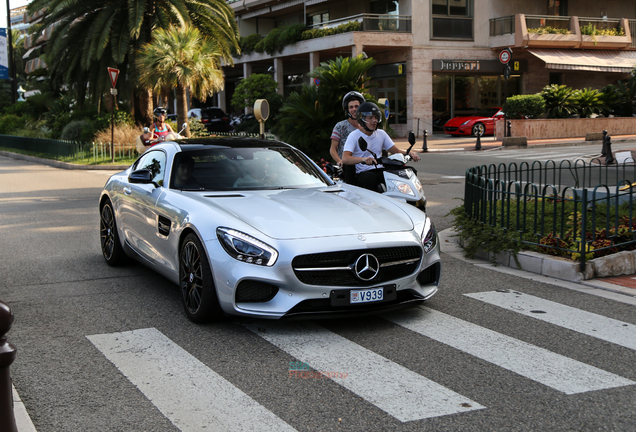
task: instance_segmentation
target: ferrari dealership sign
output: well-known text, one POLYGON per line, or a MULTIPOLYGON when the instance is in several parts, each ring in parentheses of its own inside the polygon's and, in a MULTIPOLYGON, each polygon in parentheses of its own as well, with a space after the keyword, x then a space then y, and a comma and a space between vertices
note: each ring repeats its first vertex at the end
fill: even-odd
POLYGON ((8 63, 7 28, 0 28, 0 79, 9 79, 9 61, 8 63))

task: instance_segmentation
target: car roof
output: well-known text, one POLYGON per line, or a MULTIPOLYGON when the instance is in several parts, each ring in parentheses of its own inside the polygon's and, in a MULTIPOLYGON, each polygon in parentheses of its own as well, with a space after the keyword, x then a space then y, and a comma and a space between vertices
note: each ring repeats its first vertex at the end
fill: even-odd
POLYGON ((175 141, 182 151, 192 151, 201 150, 207 148, 269 148, 273 147, 292 148, 292 146, 282 142, 274 140, 268 140, 256 138, 238 137, 207 137, 205 138, 195 138, 176 140, 175 141))

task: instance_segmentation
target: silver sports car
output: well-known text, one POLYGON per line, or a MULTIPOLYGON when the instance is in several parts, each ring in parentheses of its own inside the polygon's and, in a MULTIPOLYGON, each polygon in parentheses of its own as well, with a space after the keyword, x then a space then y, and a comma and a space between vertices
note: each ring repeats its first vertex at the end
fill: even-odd
POLYGON ((101 248, 107 264, 118 265, 131 256, 179 285, 186 315, 194 322, 217 320, 228 314, 268 318, 320 318, 378 313, 420 303, 437 293, 441 271, 438 238, 434 225, 424 212, 412 206, 355 186, 334 182, 309 159, 294 147, 277 141, 242 138, 208 138, 166 142, 152 147, 126 170, 112 176, 107 182, 99 200, 101 248))

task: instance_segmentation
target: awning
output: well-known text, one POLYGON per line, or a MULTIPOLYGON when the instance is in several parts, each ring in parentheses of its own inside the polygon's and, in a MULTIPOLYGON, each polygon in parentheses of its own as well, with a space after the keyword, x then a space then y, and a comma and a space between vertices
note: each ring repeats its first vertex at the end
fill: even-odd
POLYGON ((550 69, 573 70, 605 72, 630 73, 636 66, 636 51, 584 50, 535 49, 529 49, 528 51, 535 56, 546 63, 546 68, 550 69))

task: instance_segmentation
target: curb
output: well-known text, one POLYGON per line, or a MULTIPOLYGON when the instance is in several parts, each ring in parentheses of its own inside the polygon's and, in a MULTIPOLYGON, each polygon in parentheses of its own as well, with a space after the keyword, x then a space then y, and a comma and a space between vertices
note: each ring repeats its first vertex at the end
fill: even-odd
POLYGON ((4 151, 0 151, 0 156, 4 156, 10 158, 18 160, 23 160, 62 169, 73 170, 98 170, 121 171, 129 168, 130 165, 81 165, 49 159, 15 153, 4 151))
POLYGON ((459 243, 459 239, 454 229, 450 228, 439 232, 439 238, 443 252, 457 259, 476 265, 489 264, 493 267, 500 265, 505 266, 520 272, 537 274, 550 278, 574 283, 608 291, 636 298, 636 290, 609 283, 598 279, 585 279, 586 276, 592 277, 594 270, 592 265, 586 266, 585 274, 579 271, 579 263, 567 259, 529 251, 522 251, 517 254, 517 258, 521 267, 517 266, 512 253, 506 251, 497 254, 496 265, 491 262, 492 253, 483 251, 476 254, 476 258, 466 258, 462 247, 459 243))

